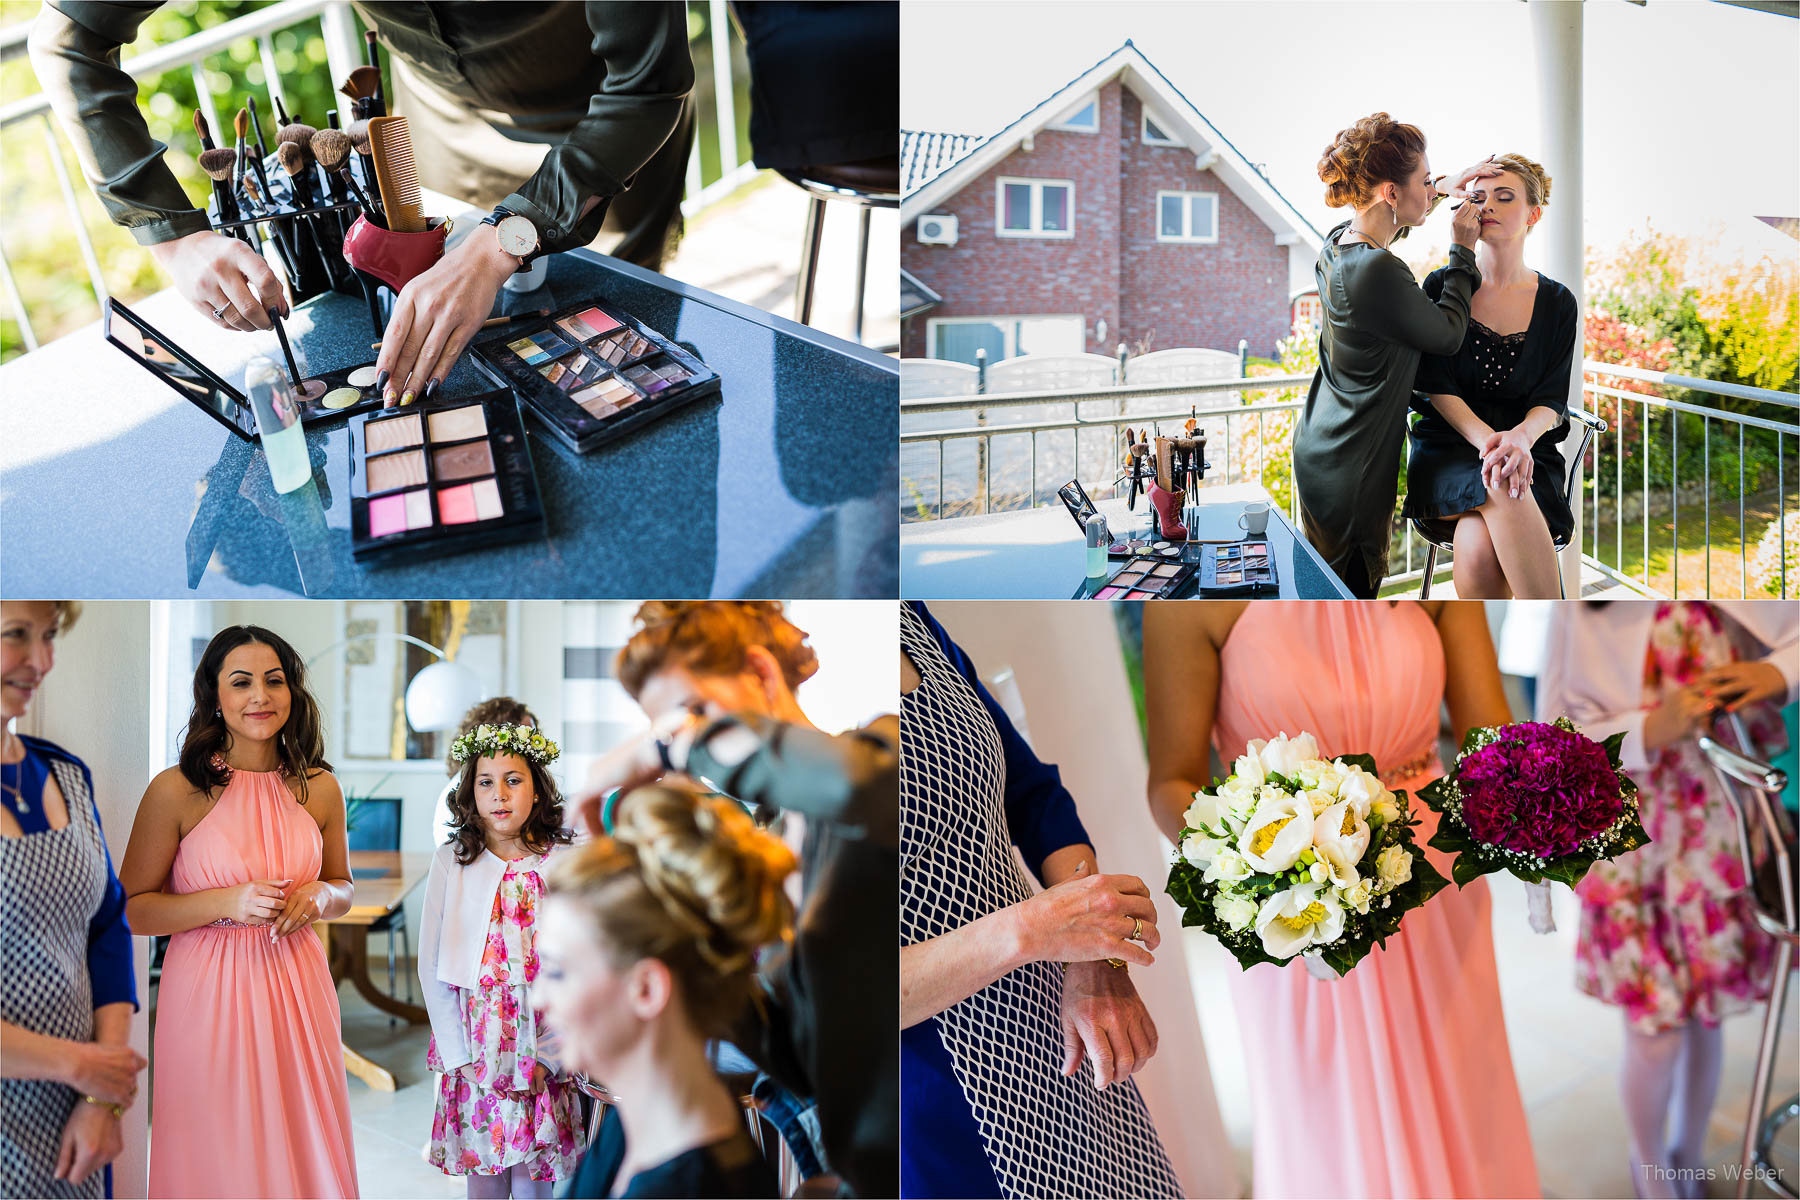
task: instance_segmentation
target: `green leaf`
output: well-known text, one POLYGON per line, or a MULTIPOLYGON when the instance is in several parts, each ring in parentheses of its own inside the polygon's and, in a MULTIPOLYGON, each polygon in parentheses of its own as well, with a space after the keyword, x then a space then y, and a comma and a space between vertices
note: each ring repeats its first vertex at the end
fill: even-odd
POLYGON ((1371 755, 1363 753, 1361 754, 1347 754, 1335 756, 1337 760, 1356 766, 1372 775, 1379 776, 1376 761, 1371 755))

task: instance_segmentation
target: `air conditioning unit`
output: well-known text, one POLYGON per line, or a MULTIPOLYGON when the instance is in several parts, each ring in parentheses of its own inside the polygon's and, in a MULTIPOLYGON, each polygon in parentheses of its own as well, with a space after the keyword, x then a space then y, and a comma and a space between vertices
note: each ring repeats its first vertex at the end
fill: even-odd
POLYGON ((933 214, 920 217, 916 223, 917 238, 920 244, 935 245, 955 245, 958 239, 958 216, 951 214, 933 214))

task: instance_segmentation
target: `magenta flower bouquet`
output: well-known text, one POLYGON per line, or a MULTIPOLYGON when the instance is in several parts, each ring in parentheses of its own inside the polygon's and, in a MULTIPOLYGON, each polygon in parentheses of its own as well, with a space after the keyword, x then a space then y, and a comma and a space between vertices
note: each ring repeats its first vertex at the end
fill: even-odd
POLYGON ((1528 884, 1578 883, 1595 862, 1615 858, 1650 841, 1640 822, 1636 784, 1619 768, 1620 733, 1599 743, 1585 736, 1565 716, 1552 724, 1525 722, 1470 730, 1452 771, 1419 790, 1420 799, 1441 814, 1439 829, 1427 844, 1456 856, 1451 877, 1460 886, 1493 871, 1507 870, 1528 884))

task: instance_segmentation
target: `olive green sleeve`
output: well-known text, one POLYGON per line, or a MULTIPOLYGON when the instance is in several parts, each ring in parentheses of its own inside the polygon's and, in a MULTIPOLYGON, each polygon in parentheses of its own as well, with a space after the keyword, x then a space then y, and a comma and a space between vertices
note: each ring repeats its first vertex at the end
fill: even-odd
POLYGON ((587 114, 560 144, 553 147, 535 174, 501 205, 530 219, 537 228, 543 249, 556 252, 585 246, 598 232, 608 206, 601 202, 584 216, 581 210, 591 196, 609 197, 620 194, 675 130, 695 77, 688 47, 686 9, 682 3, 628 3, 591 0, 585 5, 595 57, 603 63, 603 77, 588 102, 587 114))
POLYGON ((54 0, 41 8, 29 36, 29 53, 36 75, 77 154, 84 174, 113 222, 130 230, 140 244, 156 244, 210 228, 208 218, 194 203, 162 159, 167 146, 153 137, 137 103, 138 85, 120 66, 121 48, 136 39, 138 28, 160 2, 84 2, 80 0, 54 0))
POLYGON ((1452 355, 1460 348, 1467 326, 1471 297, 1482 281, 1472 249, 1453 243, 1448 266, 1443 269, 1441 290, 1435 301, 1422 290, 1402 261, 1389 252, 1366 254, 1353 280, 1347 282, 1349 306, 1357 326, 1379 337, 1418 349, 1425 354, 1452 355))

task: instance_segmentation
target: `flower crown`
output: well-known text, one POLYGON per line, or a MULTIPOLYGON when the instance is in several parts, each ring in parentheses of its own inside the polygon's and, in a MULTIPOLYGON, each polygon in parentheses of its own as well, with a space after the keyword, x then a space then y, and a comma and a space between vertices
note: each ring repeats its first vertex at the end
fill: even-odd
POLYGON ((516 755, 541 766, 547 766, 560 756, 560 747, 531 726, 512 724, 482 724, 454 740, 450 750, 451 757, 459 766, 480 756, 516 755))

